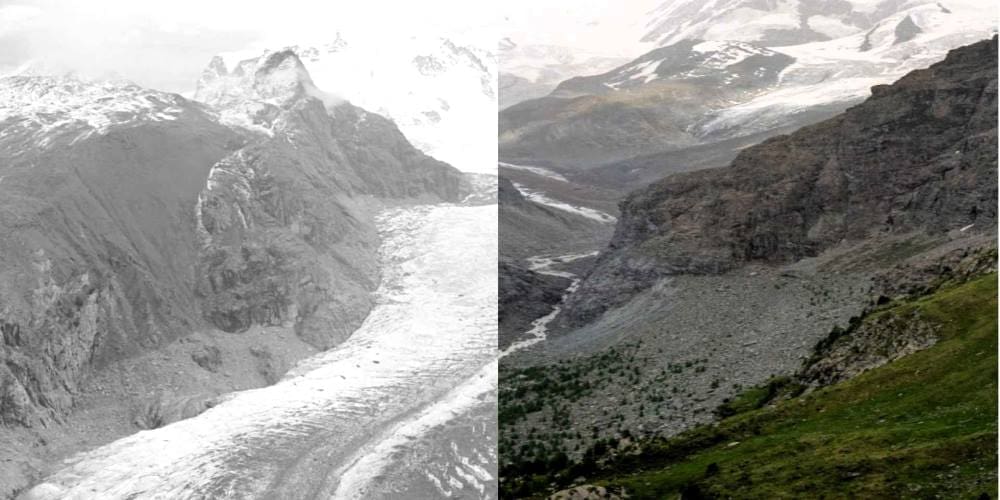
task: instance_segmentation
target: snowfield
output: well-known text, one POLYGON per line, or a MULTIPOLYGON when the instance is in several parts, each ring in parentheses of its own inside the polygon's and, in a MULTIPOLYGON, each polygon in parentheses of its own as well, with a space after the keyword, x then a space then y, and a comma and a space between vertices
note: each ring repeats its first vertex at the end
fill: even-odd
MULTIPOLYGON (((495 205, 473 206, 442 204, 389 210, 378 220, 382 239, 383 281, 377 292, 377 304, 360 329, 342 345, 303 361, 274 386, 230 394, 224 401, 196 417, 153 430, 141 432, 69 459, 65 467, 25 494, 26 499, 80 499, 103 498, 158 499, 209 498, 393 498, 400 484, 378 481, 383 472, 394 468, 400 447, 485 405, 495 404, 497 344, 497 221, 495 205)), ((469 452, 450 462, 447 474, 420 473, 429 484, 438 483, 436 497, 488 498, 496 486, 496 446, 483 431, 484 442, 472 441, 469 452)))

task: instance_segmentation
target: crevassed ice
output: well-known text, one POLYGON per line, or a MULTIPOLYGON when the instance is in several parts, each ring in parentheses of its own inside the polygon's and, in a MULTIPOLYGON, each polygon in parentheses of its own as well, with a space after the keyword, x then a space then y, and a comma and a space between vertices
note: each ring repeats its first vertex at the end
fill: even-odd
MULTIPOLYGON (((237 393, 198 416, 157 429, 136 434, 71 459, 67 466, 27 493, 30 499, 139 498, 244 498, 270 495, 283 498, 352 498, 358 492, 372 492, 378 486, 369 484, 392 460, 401 436, 415 436, 466 411, 496 389, 495 372, 497 325, 497 222, 495 205, 470 207, 445 204, 392 210, 380 218, 384 272, 375 307, 360 329, 343 345, 303 361, 274 386, 237 393)), ((490 470, 470 461, 470 466, 451 476, 448 482, 483 482, 495 477, 495 462, 490 470)), ((472 492, 483 485, 468 484, 472 492)))

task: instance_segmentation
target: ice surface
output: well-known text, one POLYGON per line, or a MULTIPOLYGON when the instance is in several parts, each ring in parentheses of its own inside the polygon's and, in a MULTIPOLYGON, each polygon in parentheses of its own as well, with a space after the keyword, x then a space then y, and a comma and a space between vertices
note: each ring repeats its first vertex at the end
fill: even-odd
MULTIPOLYGON (((378 497, 377 472, 390 464, 397 445, 463 413, 496 388, 497 324, 497 221, 495 205, 473 207, 444 204, 392 210, 380 217, 384 279, 377 293, 377 305, 358 331, 342 345, 303 361, 274 386, 236 393, 201 415, 154 430, 144 431, 72 458, 64 468, 27 493, 30 499, 151 498, 244 498, 268 496, 287 498, 289 494, 338 498, 378 497)), ((472 491, 496 476, 495 461, 489 468, 474 461, 448 481, 467 481, 472 491)))

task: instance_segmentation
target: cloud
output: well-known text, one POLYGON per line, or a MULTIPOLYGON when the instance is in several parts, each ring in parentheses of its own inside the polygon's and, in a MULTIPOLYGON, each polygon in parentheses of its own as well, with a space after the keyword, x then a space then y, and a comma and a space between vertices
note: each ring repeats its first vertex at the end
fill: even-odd
POLYGON ((341 1, 291 0, 274 1, 250 0, 180 0, 166 1, 104 0, 16 0, 8 3, 0 0, 0 71, 31 61, 44 73, 76 72, 89 78, 122 77, 153 88, 178 92, 191 90, 202 70, 213 55, 222 52, 279 47, 295 43, 333 39, 337 31, 354 32, 370 43, 393 39, 404 33, 415 34, 464 32, 481 32, 495 21, 492 12, 480 3, 455 0, 436 0, 428 2, 401 2, 390 0, 341 1))

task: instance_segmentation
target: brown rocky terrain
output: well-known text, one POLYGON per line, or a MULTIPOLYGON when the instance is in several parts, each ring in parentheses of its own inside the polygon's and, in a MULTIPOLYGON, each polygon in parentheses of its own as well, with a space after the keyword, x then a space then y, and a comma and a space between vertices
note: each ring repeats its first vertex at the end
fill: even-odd
POLYGON ((832 119, 744 150, 728 167, 674 175, 629 196, 621 205, 621 219, 607 251, 603 252, 595 268, 569 302, 561 321, 568 326, 587 324, 607 309, 623 304, 661 277, 672 274, 719 274, 749 262, 783 263, 817 255, 832 247, 887 234, 904 234, 915 231, 940 234, 968 226, 970 231, 992 231, 996 224, 996 122, 996 38, 952 51, 945 61, 912 73, 890 86, 876 87, 867 101, 832 119))
POLYGON ((891 86, 875 88, 871 99, 834 118, 744 150, 729 167, 671 175, 623 200, 615 235, 577 291, 569 295, 545 342, 501 362, 500 402, 502 466, 512 474, 535 467, 558 470, 560 462, 578 460, 595 445, 627 448, 635 437, 670 436, 717 418, 713 410, 746 388, 760 386, 773 377, 796 374, 816 352, 817 343, 829 342, 823 356, 812 361, 816 384, 847 377, 933 344, 936 332, 910 317, 873 321, 862 331, 851 330, 858 317, 887 300, 923 293, 941 284, 995 270, 997 145, 996 38, 954 50, 942 63, 910 74, 891 86), (853 333, 827 341, 836 330, 853 333))
POLYGON ((510 345, 517 337, 530 329, 532 321, 549 313, 561 301, 564 290, 571 284, 571 280, 564 277, 544 275, 530 270, 507 259, 502 258, 499 264, 499 315, 498 319, 499 333, 498 344, 501 350, 510 345))

